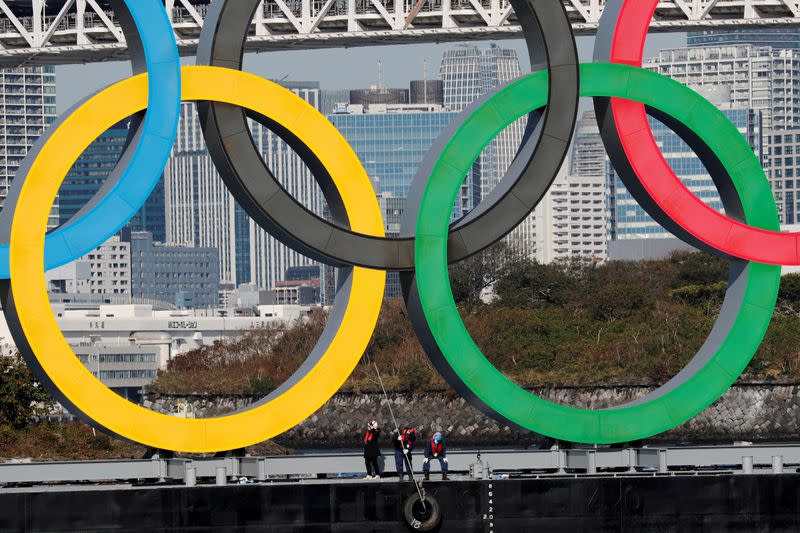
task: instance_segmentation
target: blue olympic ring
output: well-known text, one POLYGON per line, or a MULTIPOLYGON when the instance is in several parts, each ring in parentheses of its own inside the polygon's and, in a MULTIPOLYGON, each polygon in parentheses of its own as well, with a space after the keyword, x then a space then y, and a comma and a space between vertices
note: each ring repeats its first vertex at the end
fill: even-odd
MULTIPOLYGON (((142 207, 161 177, 176 136, 181 104, 181 83, 180 64, 176 41, 164 5, 158 0, 124 0, 139 34, 148 74, 148 105, 141 132, 130 160, 117 182, 87 211, 47 235, 45 243, 45 269, 49 270, 70 262, 93 250, 120 230, 142 207)), ((9 279, 9 244, 0 244, 0 279, 9 279)))

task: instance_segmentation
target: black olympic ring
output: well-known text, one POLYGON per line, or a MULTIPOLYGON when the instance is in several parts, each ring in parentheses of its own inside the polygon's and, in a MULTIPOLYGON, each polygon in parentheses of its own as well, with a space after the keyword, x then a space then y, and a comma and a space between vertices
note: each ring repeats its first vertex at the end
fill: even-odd
MULTIPOLYGON (((223 180, 248 214, 272 235, 288 246, 309 257, 334 266, 359 266, 389 270, 414 270, 413 233, 404 232, 401 238, 379 238, 355 233, 346 229, 346 217, 339 197, 327 173, 311 150, 284 128, 267 119, 232 106, 216 103, 198 104, 203 131, 209 152, 223 180), (264 124, 292 147, 311 171, 322 190, 337 225, 318 217, 303 206, 283 188, 266 166, 245 122, 247 116, 264 124)), ((547 67, 550 77, 550 101, 542 121, 536 113, 530 117, 521 148, 505 176, 490 195, 469 214, 455 223, 451 230, 449 260, 455 262, 480 252, 512 231, 535 207, 547 191, 567 153, 577 115, 579 78, 577 50, 567 15, 560 1, 511 0, 526 39, 533 72, 547 67)), ((207 15, 198 50, 197 64, 241 69, 247 33, 259 0, 221 0, 212 4, 207 15)), ((489 95, 461 113, 441 136, 428 155, 412 185, 408 204, 414 206, 414 198, 424 188, 430 168, 452 133, 489 95)))

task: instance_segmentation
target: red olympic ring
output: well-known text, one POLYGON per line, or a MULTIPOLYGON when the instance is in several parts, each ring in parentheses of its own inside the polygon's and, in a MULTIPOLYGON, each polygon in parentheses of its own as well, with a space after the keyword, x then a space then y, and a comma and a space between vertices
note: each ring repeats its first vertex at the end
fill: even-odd
MULTIPOLYGON (((759 229, 729 218, 706 204, 690 191, 674 173, 660 151, 651 131, 643 104, 619 98, 611 98, 611 110, 617 134, 625 154, 636 175, 657 206, 681 228, 703 243, 727 255, 757 262, 779 265, 800 265, 800 233, 786 233, 759 229)), ((616 22, 610 39, 607 60, 612 63, 618 63, 641 67, 645 40, 658 0, 609 0, 605 8, 613 18, 613 10, 618 10, 617 16, 609 22, 616 22)))

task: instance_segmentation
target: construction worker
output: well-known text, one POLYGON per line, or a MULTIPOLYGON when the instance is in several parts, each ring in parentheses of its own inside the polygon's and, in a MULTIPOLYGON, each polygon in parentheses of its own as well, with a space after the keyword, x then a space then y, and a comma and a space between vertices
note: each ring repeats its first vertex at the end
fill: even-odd
POLYGON ((400 481, 404 480, 404 470, 408 472, 409 478, 413 480, 413 473, 412 456, 411 452, 414 448, 416 440, 415 428, 411 427, 407 427, 400 431, 394 430, 392 436, 396 469, 400 481))
POLYGON ((442 473, 442 479, 447 481, 448 463, 446 455, 446 447, 445 440, 441 432, 436 432, 430 438, 425 448, 425 458, 423 464, 424 479, 429 481, 430 463, 433 459, 438 459, 442 473))
POLYGON ((382 456, 378 441, 381 431, 376 420, 372 420, 368 425, 363 438, 365 466, 366 466, 366 479, 380 479, 380 471, 378 461, 378 457, 382 456))

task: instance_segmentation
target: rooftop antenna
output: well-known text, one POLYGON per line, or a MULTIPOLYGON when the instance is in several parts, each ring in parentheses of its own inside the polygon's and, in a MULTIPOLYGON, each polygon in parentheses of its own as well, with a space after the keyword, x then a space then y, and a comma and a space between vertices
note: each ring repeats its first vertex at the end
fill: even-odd
POLYGON ((378 88, 381 89, 383 88, 382 77, 382 60, 378 59, 378 88))

